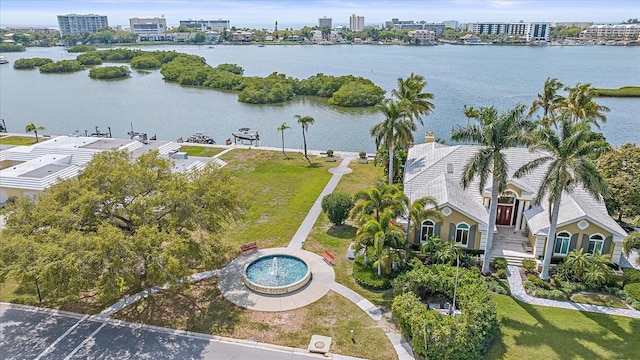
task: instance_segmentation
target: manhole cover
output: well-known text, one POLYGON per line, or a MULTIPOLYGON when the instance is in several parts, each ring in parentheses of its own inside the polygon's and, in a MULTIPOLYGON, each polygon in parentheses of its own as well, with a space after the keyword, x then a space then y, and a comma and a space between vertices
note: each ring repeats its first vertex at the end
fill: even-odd
POLYGON ((316 341, 318 342, 314 342, 316 343, 314 344, 316 348, 320 349, 325 347, 325 343, 322 341, 316 341))

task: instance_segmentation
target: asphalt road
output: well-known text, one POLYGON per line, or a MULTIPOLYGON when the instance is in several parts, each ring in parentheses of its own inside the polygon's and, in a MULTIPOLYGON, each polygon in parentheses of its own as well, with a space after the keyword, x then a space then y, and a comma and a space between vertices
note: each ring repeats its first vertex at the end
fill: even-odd
MULTIPOLYGON (((291 360, 328 358, 319 355, 311 354, 301 349, 295 349, 247 341, 237 340, 125 322, 109 319, 102 319, 79 314, 0 303, 0 359, 48 359, 64 360, 73 359, 182 359, 291 360)), ((333 359, 348 359, 334 354, 333 359)))

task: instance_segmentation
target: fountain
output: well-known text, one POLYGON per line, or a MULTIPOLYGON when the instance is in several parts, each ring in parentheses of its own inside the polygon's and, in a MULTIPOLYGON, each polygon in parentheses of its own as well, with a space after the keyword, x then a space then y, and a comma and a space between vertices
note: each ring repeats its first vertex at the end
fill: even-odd
POLYGON ((311 274, 310 269, 304 260, 294 256, 279 254, 277 255, 269 255, 260 257, 246 265, 243 274, 243 279, 246 286, 254 291, 265 294, 285 294, 299 289, 306 285, 311 279, 311 274))

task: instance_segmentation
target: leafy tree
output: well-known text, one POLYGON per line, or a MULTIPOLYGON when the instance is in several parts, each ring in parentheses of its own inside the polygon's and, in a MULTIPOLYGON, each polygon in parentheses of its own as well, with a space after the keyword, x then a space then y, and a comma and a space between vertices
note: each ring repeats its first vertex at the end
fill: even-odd
POLYGON ((243 75, 244 71, 244 69, 240 66, 236 64, 235 64, 223 63, 225 64, 220 64, 216 67, 217 69, 233 73, 239 75, 243 75))
POLYGON ((135 57, 131 61, 131 68, 136 69, 154 69, 162 67, 163 62, 156 56, 150 54, 148 55, 144 55, 135 57))
MULTIPOLYGON (((640 232, 636 231, 635 232, 631 232, 623 241, 623 250, 626 256, 629 256, 632 250, 640 250, 640 232)), ((638 265, 640 265, 640 257, 638 260, 638 265)))
POLYGON ((284 157, 285 155, 285 158, 289 158, 288 157, 285 152, 285 146, 284 135, 284 131, 292 128, 285 122, 284 122, 276 129, 281 132, 282 140, 282 152, 284 157))
POLYGON ((172 161, 160 157, 156 151, 144 154, 134 160, 128 152, 114 150, 97 154, 77 178, 65 180, 47 189, 37 203, 27 198, 17 200, 0 239, 0 276, 9 275, 22 283, 35 282, 47 298, 54 300, 77 298, 83 294, 95 294, 101 303, 113 302, 125 294, 168 282, 172 283, 195 271, 220 265, 223 260, 219 255, 222 249, 217 240, 218 235, 230 220, 237 218, 244 207, 244 203, 230 174, 211 165, 202 169, 179 173, 172 172, 172 161))
POLYGON ((304 149, 304 156, 307 161, 311 164, 311 162, 309 158, 308 157, 307 151, 306 134, 310 125, 314 123, 314 121, 313 117, 309 116, 305 116, 303 117, 299 115, 294 115, 294 117, 301 126, 302 130, 304 149))
POLYGON ((592 154, 601 152, 609 146, 604 140, 594 140, 589 121, 573 122, 571 116, 567 115, 560 117, 560 127, 557 133, 547 126, 533 133, 535 141, 531 149, 544 151, 540 157, 524 165, 514 173, 514 177, 522 177, 541 166, 549 164, 534 201, 539 204, 545 197, 551 206, 550 222, 541 278, 545 280, 549 280, 549 268, 554 246, 560 206, 563 192, 571 192, 576 186, 581 186, 596 199, 602 195, 608 195, 608 190, 605 181, 589 158, 592 154))
POLYGON ((618 221, 622 221, 623 216, 632 217, 640 215, 640 148, 634 144, 630 143, 626 143, 620 147, 605 153, 600 156, 597 163, 598 170, 605 179, 611 192, 611 196, 605 200, 608 209, 610 214, 618 212, 618 221))
POLYGON ((388 178, 390 174, 390 171, 393 178, 393 183, 399 184, 403 182, 404 170, 407 158, 407 152, 403 145, 398 145, 394 150, 393 169, 389 170, 389 154, 388 149, 382 148, 376 152, 374 160, 374 164, 377 166, 381 164, 384 168, 384 176, 388 178))
POLYGON ((36 139, 36 144, 38 141, 38 130, 45 130, 45 128, 43 126, 37 125, 33 123, 29 123, 25 126, 25 130, 27 133, 34 132, 36 139))
POLYGON ((76 60, 62 60, 53 63, 49 63, 45 64, 40 67, 40 73, 67 73, 80 71, 86 69, 81 63, 76 60))
POLYGON ((53 63, 53 60, 48 58, 23 58, 15 61, 13 64, 14 69, 34 69, 35 67, 39 67, 46 64, 53 63))
POLYGON ((96 54, 92 52, 87 52, 89 53, 84 53, 77 56, 76 59, 80 64, 85 65, 101 65, 102 63, 102 59, 96 54))
POLYGON ((407 79, 398 78, 398 87, 392 90, 392 95, 400 101, 405 101, 407 105, 407 113, 410 119, 415 122, 417 121, 420 125, 424 125, 422 118, 422 115, 426 115, 432 113, 435 106, 431 101, 435 96, 431 93, 422 92, 427 84, 424 76, 411 73, 407 79))
POLYGON ((363 81, 352 81, 340 87, 338 91, 334 92, 328 102, 329 104, 347 107, 353 107, 372 106, 380 103, 384 98, 385 90, 375 85, 369 80, 363 81))
POLYGON ((341 225, 349 216, 349 214, 354 205, 353 198, 348 194, 339 192, 335 192, 325 196, 322 200, 321 205, 323 210, 327 215, 330 221, 335 225, 341 225))
POLYGON ((392 168, 393 170, 394 151, 397 145, 401 145, 406 149, 413 141, 413 137, 412 132, 417 130, 415 123, 409 118, 407 101, 398 101, 391 99, 386 99, 376 107, 384 114, 385 119, 371 128, 370 133, 375 139, 377 151, 382 147, 387 147, 389 155, 389 172, 388 181, 390 185, 394 181, 392 168))
POLYGON ((478 110, 478 125, 472 125, 464 127, 456 126, 452 132, 452 139, 456 141, 469 141, 481 145, 478 151, 463 168, 462 185, 466 189, 477 176, 479 180, 479 192, 482 193, 490 176, 491 176, 491 195, 486 246, 485 247, 485 259, 482 270, 484 274, 490 274, 490 266, 489 261, 494 233, 492 229, 495 227, 498 201, 498 196, 506 190, 508 165, 503 151, 509 148, 518 146, 526 143, 527 131, 531 129, 532 125, 523 115, 526 108, 523 104, 517 106, 499 115, 495 107, 483 107, 478 110))
POLYGON ((0 52, 19 52, 26 51, 26 47, 20 44, 4 43, 0 43, 0 52))
POLYGON ((93 79, 117 79, 124 78, 128 77, 130 73, 129 69, 125 66, 108 66, 104 67, 93 68, 89 72, 89 77, 93 79))

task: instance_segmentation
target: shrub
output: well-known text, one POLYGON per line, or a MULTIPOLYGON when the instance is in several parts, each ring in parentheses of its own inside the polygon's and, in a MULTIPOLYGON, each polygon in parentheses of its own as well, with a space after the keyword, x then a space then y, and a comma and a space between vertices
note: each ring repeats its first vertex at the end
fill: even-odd
POLYGON ((527 274, 531 274, 534 272, 536 265, 536 261, 533 259, 525 259, 522 261, 522 265, 525 270, 527 274))
POLYGON ((493 266, 496 270, 507 269, 508 265, 507 261, 505 258, 501 257, 498 257, 493 260, 493 266))
POLYGON ((370 264, 364 264, 361 258, 357 258, 353 265, 353 276, 356 283, 365 288, 372 290, 385 290, 391 288, 391 281, 393 278, 387 275, 378 276, 377 272, 377 268, 372 267, 370 264))
POLYGON ((360 151, 359 154, 359 158, 362 159, 367 159, 367 153, 364 151, 360 151))
POLYGON ((327 215, 331 223, 338 225, 342 224, 348 217, 350 212, 354 205, 353 198, 348 194, 339 192, 335 192, 325 196, 321 203, 322 209, 327 215))
POLYGON ((507 277, 507 273, 506 269, 500 269, 496 272, 496 276, 501 279, 506 279, 507 277))
POLYGON ((243 75, 244 69, 236 64, 230 64, 226 63, 224 64, 220 64, 216 67, 217 69, 232 73, 238 75, 243 75))
POLYGON ((89 75, 92 79, 115 79, 124 78, 128 77, 130 72, 126 66, 108 66, 104 67, 94 68, 90 70, 89 75))
POLYGON ((48 58, 23 58, 15 61, 13 64, 14 69, 33 69, 49 63, 53 63, 53 60, 48 58))
POLYGON ((334 153, 335 152, 331 149, 328 149, 326 152, 328 157, 333 157, 334 153))
POLYGON ((510 289, 507 281, 502 280, 497 278, 493 276, 488 276, 484 277, 486 283, 489 290, 495 293, 506 295, 510 295, 510 289))
POLYGON ((640 283, 640 270, 635 269, 631 268, 626 268, 624 269, 623 270, 623 285, 625 285, 635 283, 640 283))
POLYGON ((628 284, 624 286, 624 291, 632 297, 636 301, 640 301, 640 283, 631 283, 633 284, 628 284))
POLYGON ((551 284, 548 282, 535 275, 531 274, 527 276, 527 280, 525 281, 528 281, 534 284, 538 287, 548 290, 551 289, 551 284))
POLYGON ((352 81, 342 86, 338 91, 334 92, 330 99, 328 100, 328 104, 349 107, 372 106, 380 103, 384 98, 385 90, 375 85, 369 80, 362 79, 358 81, 352 81))
POLYGON ((462 313, 461 317, 445 316, 435 311, 428 310, 426 305, 421 300, 429 293, 441 293, 450 298, 453 297, 456 268, 446 265, 436 265, 425 267, 420 267, 398 277, 394 284, 394 298, 392 306, 392 312, 405 338, 410 339, 415 355, 429 359, 479 359, 498 331, 497 310, 485 281, 479 276, 477 271, 460 269, 456 301, 462 313))

